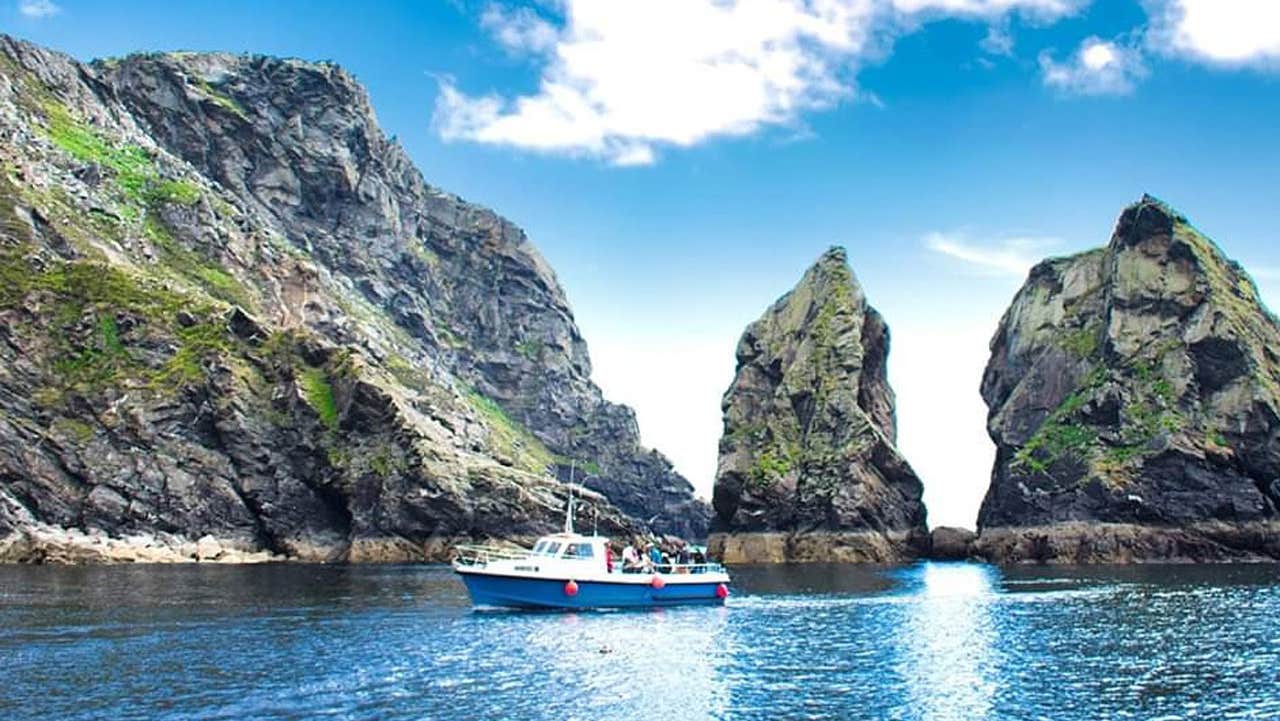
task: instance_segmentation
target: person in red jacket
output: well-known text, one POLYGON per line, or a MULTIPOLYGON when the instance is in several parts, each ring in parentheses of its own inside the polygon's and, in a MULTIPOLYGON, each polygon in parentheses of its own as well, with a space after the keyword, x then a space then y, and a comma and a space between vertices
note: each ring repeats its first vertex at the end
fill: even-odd
POLYGON ((606 543, 606 549, 605 556, 607 573, 613 573, 614 559, 611 543, 606 543))

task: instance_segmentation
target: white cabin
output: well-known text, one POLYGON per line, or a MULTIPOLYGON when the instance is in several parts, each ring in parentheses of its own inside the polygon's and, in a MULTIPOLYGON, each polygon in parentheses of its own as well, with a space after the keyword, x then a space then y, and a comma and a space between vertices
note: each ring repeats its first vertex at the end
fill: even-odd
POLYGON ((524 561, 540 566, 540 571, 563 571, 584 575, 607 574, 607 538, 600 536, 585 536, 580 534, 564 532, 540 537, 524 561))
POLYGON ((464 559, 469 566, 481 565, 489 572, 525 576, 559 577, 580 579, 607 576, 607 538, 602 536, 587 536, 571 532, 562 532, 540 537, 532 549, 525 551, 471 547, 463 547, 464 559))

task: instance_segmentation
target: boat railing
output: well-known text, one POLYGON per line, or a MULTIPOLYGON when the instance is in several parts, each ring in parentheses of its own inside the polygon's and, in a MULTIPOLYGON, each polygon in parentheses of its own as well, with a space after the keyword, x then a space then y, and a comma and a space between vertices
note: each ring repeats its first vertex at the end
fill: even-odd
POLYGON ((725 570, 722 564, 712 562, 692 563, 687 564, 669 563, 663 563, 636 569, 623 569, 614 571, 628 574, 651 573, 655 572, 664 575, 689 574, 721 573, 725 570))
POLYGON ((454 562, 459 565, 466 566, 482 566, 495 561, 504 560, 521 560, 527 558, 530 553, 527 549, 500 546, 480 545, 459 545, 454 547, 454 562))

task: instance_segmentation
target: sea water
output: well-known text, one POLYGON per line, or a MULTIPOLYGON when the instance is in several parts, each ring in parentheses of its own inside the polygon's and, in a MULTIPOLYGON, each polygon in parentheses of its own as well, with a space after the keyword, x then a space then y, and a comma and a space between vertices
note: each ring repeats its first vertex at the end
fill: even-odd
POLYGON ((1280 566, 1162 566, 1002 570, 978 564, 925 564, 895 568, 808 566, 733 569, 734 592, 726 606, 580 613, 475 612, 449 568, 434 566, 237 566, 0 567, 0 719, 414 719, 665 719, 1280 719, 1280 566))

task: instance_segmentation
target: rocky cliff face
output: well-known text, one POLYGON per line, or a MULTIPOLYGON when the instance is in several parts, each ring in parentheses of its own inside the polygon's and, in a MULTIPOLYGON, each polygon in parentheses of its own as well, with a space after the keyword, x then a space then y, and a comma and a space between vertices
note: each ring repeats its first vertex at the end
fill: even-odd
POLYGON ((368 560, 438 557, 455 538, 531 535, 555 527, 565 488, 545 472, 565 473, 574 458, 590 489, 585 516, 598 515, 605 530, 638 531, 652 517, 654 530, 696 536, 705 532, 708 512, 664 457, 641 447, 631 409, 606 402, 591 381, 587 350, 555 275, 519 229, 492 213, 427 185, 399 147, 380 133, 363 89, 339 67, 272 58, 182 54, 138 56, 86 65, 28 44, 0 39, 0 348, 0 559, 170 558, 190 555, 201 536, 212 553, 368 560))
POLYGON ((732 562, 831 561, 892 562, 917 555, 927 544, 921 482, 895 447, 894 397, 885 376, 889 339, 886 323, 868 303, 848 264, 844 250, 836 247, 823 255, 794 288, 745 330, 737 349, 737 373, 723 400, 724 426, 714 495, 713 550, 732 562))
POLYGON ((981 390, 990 410, 988 429, 999 450, 992 481, 979 515, 981 553, 1000 561, 1104 562, 1161 559, 1206 560, 1280 556, 1277 510, 1280 486, 1280 327, 1261 303, 1251 278, 1181 215, 1153 198, 1147 197, 1124 211, 1107 248, 1037 265, 1005 316, 991 344, 992 355, 981 390))

